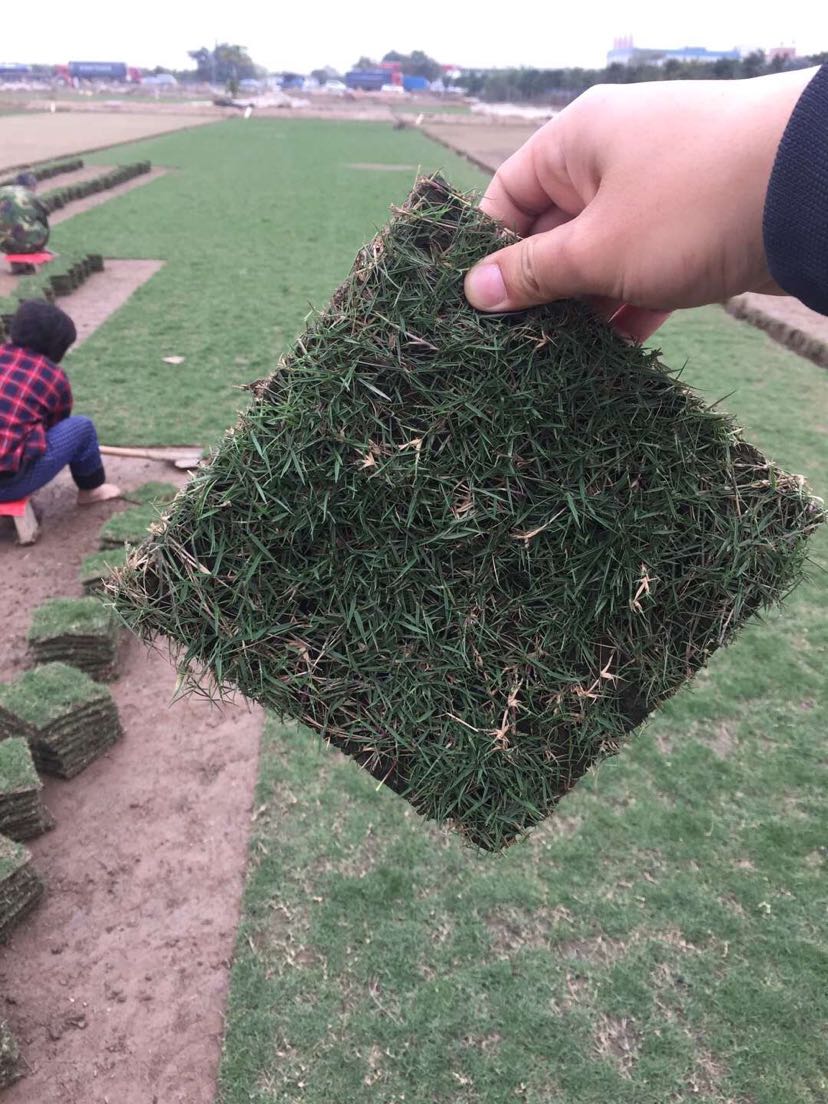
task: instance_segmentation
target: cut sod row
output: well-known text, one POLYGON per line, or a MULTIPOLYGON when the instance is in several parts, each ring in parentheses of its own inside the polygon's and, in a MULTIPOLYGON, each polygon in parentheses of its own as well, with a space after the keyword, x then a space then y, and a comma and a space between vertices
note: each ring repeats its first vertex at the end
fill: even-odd
POLYGON ((92 273, 103 271, 104 261, 101 254, 64 254, 57 257, 34 275, 19 277, 13 295, 0 297, 0 341, 8 334, 13 316, 21 302, 34 299, 54 302, 57 297, 68 295, 83 284, 92 273))
POLYGON ((14 184, 19 173, 26 172, 34 176, 36 180, 40 181, 53 178, 59 175, 80 170, 84 167, 84 161, 80 158, 74 158, 61 161, 18 170, 13 176, 0 181, 0 187, 14 184))
POLYGON ((349 277, 271 377, 255 385, 254 402, 118 577, 117 609, 142 637, 172 640, 183 677, 195 685, 204 673, 320 733, 431 819, 452 823, 473 843, 496 850, 548 815, 592 764, 618 751, 630 731, 695 674, 750 616, 785 594, 799 580, 807 537, 825 516, 800 479, 781 472, 746 441, 728 416, 705 405, 648 351, 624 342, 580 303, 564 302, 507 316, 480 315, 464 299, 463 277, 473 263, 515 238, 438 178, 422 180, 385 230, 360 253, 349 277))
POLYGON ((41 201, 49 212, 59 209, 71 202, 121 185, 138 176, 150 172, 152 167, 150 161, 140 161, 111 169, 92 179, 60 187, 47 192, 41 197, 41 201))

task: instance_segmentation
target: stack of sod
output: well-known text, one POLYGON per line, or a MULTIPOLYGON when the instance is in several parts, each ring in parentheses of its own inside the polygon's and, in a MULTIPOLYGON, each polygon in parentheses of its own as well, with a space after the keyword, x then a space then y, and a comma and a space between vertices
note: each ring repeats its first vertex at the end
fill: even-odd
POLYGON ((82 562, 80 573, 80 579, 84 592, 88 595, 100 594, 103 590, 105 581, 109 579, 114 569, 123 566, 126 561, 126 550, 122 546, 88 555, 82 562))
POLYGON ((63 662, 78 668, 98 680, 109 680, 117 675, 118 649, 118 626, 112 611, 97 598, 89 596, 80 598, 57 598, 49 600, 34 611, 28 638, 31 654, 36 663, 63 662))
POLYGON ((177 488, 172 484, 157 482, 152 482, 143 485, 128 493, 128 500, 139 503, 111 516, 101 529, 100 540, 102 549, 120 548, 129 545, 138 545, 145 540, 152 526, 159 521, 162 506, 169 504, 177 494, 177 488))
POLYGON ((21 919, 34 907, 43 891, 42 881, 30 865, 30 857, 28 851, 22 846, 0 834, 0 940, 4 939, 17 922, 21 919))
POLYGON ((40 834, 53 826, 54 822, 42 802, 41 796, 42 784, 37 774, 27 740, 18 736, 0 741, 0 833, 16 841, 22 841, 40 834))
POLYGON ((116 707, 109 691, 75 668, 61 663, 50 663, 27 672, 13 683, 0 685, 0 737, 25 737, 29 743, 37 770, 65 778, 73 777, 108 749, 122 735, 116 707))
POLYGON ((592 764, 618 750, 630 730, 690 678, 751 614, 784 595, 799 579, 807 536, 824 517, 799 478, 784 474, 744 440, 728 416, 708 407, 645 349, 624 343, 584 305, 571 301, 501 317, 478 314, 464 300, 463 279, 471 264, 515 238, 438 178, 422 180, 385 229, 359 255, 350 275, 271 377, 254 385, 254 402, 173 504, 168 517, 119 573, 115 604, 138 634, 169 637, 185 678, 195 684, 204 674, 314 728, 430 818, 452 823, 480 847, 497 849, 546 816, 592 764))
POLYGON ((20 1077, 19 1064, 19 1049, 15 1039, 5 1021, 0 1021, 0 1089, 7 1087, 15 1082, 20 1077))

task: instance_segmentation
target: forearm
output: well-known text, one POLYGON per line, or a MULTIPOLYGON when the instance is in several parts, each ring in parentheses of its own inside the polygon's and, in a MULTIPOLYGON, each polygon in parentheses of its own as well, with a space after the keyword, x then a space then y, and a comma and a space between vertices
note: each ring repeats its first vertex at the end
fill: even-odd
POLYGON ((809 83, 797 103, 779 146, 768 189, 764 212, 763 235, 769 270, 780 287, 816 311, 828 315, 828 65, 824 65, 809 83))

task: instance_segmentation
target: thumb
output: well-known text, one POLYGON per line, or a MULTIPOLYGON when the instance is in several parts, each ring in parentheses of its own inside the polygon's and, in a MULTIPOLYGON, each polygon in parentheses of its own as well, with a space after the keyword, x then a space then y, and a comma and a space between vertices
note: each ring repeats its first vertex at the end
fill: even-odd
POLYGON ((610 295, 619 266, 611 263, 608 250, 594 247, 595 235, 590 232, 591 217, 583 213, 577 217, 547 232, 532 235, 483 259, 468 272, 465 279, 465 295, 472 306, 483 311, 510 311, 546 303, 559 299, 590 294, 610 295))

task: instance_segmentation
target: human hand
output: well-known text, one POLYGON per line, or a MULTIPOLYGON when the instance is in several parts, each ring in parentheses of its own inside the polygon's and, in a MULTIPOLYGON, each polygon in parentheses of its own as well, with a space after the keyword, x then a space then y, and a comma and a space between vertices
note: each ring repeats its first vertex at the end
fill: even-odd
POLYGON ((525 238, 482 260, 466 275, 465 290, 470 303, 483 311, 509 311, 568 297, 589 297, 600 315, 628 338, 643 342, 674 309, 718 302, 743 291, 781 292, 769 275, 762 237, 764 201, 777 148, 796 101, 816 71, 808 69, 745 80, 690 81, 598 86, 587 91, 537 132, 499 168, 481 203, 482 209, 525 238))

